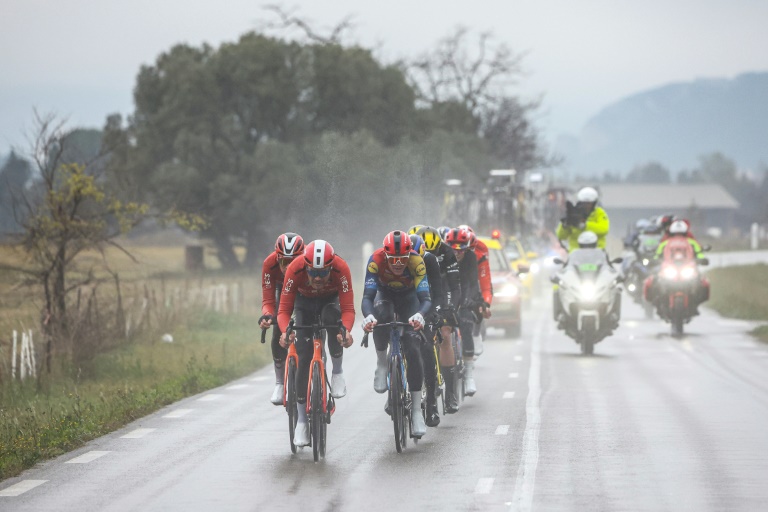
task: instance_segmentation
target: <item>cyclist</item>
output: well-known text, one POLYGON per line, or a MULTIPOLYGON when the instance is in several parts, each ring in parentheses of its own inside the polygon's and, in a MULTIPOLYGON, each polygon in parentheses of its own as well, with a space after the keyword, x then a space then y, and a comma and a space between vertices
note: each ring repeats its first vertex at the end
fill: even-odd
POLYGON ((417 224, 410 227, 407 232, 409 236, 411 235, 418 234, 418 232, 422 230, 425 226, 420 224, 417 224))
MULTIPOLYGON (((338 329, 328 328, 328 347, 333 363, 333 371, 331 383, 331 394, 335 399, 346 395, 346 386, 342 368, 343 348, 348 348, 354 342, 350 333, 354 323, 355 313, 350 271, 347 262, 335 253, 331 244, 323 240, 315 240, 307 245, 301 258, 297 258, 287 267, 278 312, 278 323, 281 331, 280 344, 284 349, 288 346, 285 331, 295 310, 296 325, 310 325, 319 318, 322 324, 336 324, 340 320, 347 330, 343 339, 338 329)), ((313 353, 312 332, 308 329, 299 329, 290 336, 295 343, 299 359, 299 366, 296 379, 298 420, 293 443, 298 446, 309 445, 309 435, 306 408, 309 368, 313 353)))
POLYGON ((557 228, 556 235, 558 239, 568 241, 568 252, 578 249, 578 236, 585 231, 590 231, 596 234, 598 238, 597 248, 605 249, 606 239, 610 226, 609 218, 604 209, 597 206, 598 194, 593 187, 584 187, 578 191, 576 204, 561 221, 557 228))
MULTIPOLYGON (((431 303, 428 278, 424 261, 413 249, 410 238, 405 232, 397 230, 387 234, 381 247, 370 256, 367 267, 364 292, 361 309, 364 316, 363 329, 367 332, 373 331, 377 360, 373 387, 377 393, 387 392, 387 349, 390 337, 391 328, 373 330, 376 324, 391 322, 397 317, 408 321, 410 327, 405 328, 402 339, 402 350, 408 362, 407 377, 412 399, 412 411, 421 411, 421 391, 423 380, 423 365, 419 347, 421 340, 416 331, 421 330, 425 323, 424 317, 430 311, 431 303)), ((426 433, 426 426, 422 415, 414 412, 411 416, 412 435, 420 437, 426 433)))
MULTIPOLYGON (((426 252, 424 241, 417 233, 409 235, 414 252, 418 253, 424 260, 432 303, 432 307, 429 313, 429 317, 439 319, 439 307, 443 294, 442 282, 439 265, 436 255, 426 252)), ((426 390, 426 425, 430 427, 436 427, 440 422, 435 391, 435 387, 437 375, 434 359, 434 349, 432 343, 420 343, 421 354, 424 365, 424 379, 426 390)), ((430 325, 426 330, 427 340, 431 342, 435 339, 437 329, 430 325)))
MULTIPOLYGON (((456 356, 453 349, 453 345, 449 342, 453 328, 458 328, 455 307, 461 295, 461 290, 459 266, 455 253, 451 247, 443 242, 438 230, 432 227, 426 227, 419 233, 424 242, 426 252, 435 255, 439 265, 443 294, 439 297, 432 294, 432 299, 444 320, 445 325, 441 327, 443 342, 439 347, 440 370, 445 382, 446 399, 445 404, 445 412, 451 414, 458 411, 459 403, 455 391, 455 374, 456 356)), ((430 275, 429 283, 433 283, 430 275)))
POLYGON ((462 348, 465 364, 465 391, 468 396, 473 396, 477 390, 473 375, 474 367, 475 346, 473 335, 473 329, 476 318, 473 311, 477 307, 478 299, 481 295, 479 287, 477 258, 470 248, 471 233, 467 230, 457 228, 448 233, 446 237, 446 243, 450 245, 455 252, 459 267, 461 291, 459 314, 459 326, 462 343, 462 348))
POLYGON ((297 256, 303 256, 304 244, 302 237, 292 232, 287 232, 282 234, 277 238, 274 251, 264 260, 262 268, 262 316, 259 321, 259 325, 263 330, 273 325, 271 345, 276 383, 270 402, 276 405, 283 405, 284 393, 284 368, 287 352, 279 343, 279 339, 282 332, 276 324, 277 301, 281 292, 286 268, 297 256))

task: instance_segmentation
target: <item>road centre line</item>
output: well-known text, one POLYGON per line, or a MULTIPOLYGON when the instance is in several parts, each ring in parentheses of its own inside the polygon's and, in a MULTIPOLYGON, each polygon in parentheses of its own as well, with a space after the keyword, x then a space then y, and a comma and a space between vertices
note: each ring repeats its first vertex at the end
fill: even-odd
POLYGON ((15 484, 0 491, 0 496, 14 497, 20 495, 45 483, 49 480, 23 480, 15 484))
POLYGON ((212 401, 220 399, 223 396, 219 394, 208 394, 196 400, 199 401, 212 401))
POLYGON ((480 478, 477 483, 475 489, 475 494, 489 494, 491 491, 494 482, 494 478, 480 478))
POLYGON ((250 379, 253 382, 257 382, 264 381, 269 379, 269 376, 260 376, 250 379))
POLYGON ((120 437, 120 438, 125 439, 136 439, 141 438, 152 432, 156 430, 155 428, 141 428, 132 431, 120 437))
POLYGON ((497 435, 507 435, 510 427, 510 425, 498 425, 496 429, 494 434, 497 435))
MULTIPOLYGON (((515 511, 530 511, 532 506, 539 452, 539 434, 541 423, 540 403, 541 389, 541 338, 547 316, 542 314, 537 323, 531 343, 531 350, 530 367, 528 379, 528 394, 526 404, 526 424, 523 438, 522 455, 518 469, 511 509, 515 511)), ((553 333, 551 324, 547 333, 553 333)))
POLYGON ((65 462, 69 464, 69 463, 82 464, 89 463, 110 453, 110 451, 90 451, 88 452, 65 462))
POLYGON ((509 376, 509 378, 519 378, 519 373, 510 373, 509 376))
POLYGON ((168 414, 163 416, 163 418, 179 418, 185 416, 194 410, 192 409, 178 409, 168 414))
POLYGON ((515 394, 515 392, 513 391, 507 391, 506 393, 505 391, 502 398, 505 399, 509 399, 514 398, 515 394))

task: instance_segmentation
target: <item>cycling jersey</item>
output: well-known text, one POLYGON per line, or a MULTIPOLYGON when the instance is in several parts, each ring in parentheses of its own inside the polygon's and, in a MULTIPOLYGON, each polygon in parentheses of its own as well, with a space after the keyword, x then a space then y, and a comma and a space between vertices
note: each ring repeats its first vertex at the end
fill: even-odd
POLYGON ((396 295, 404 295, 415 291, 420 304, 419 312, 423 315, 427 314, 431 307, 431 302, 428 277, 425 264, 422 257, 415 252, 410 253, 408 262, 401 275, 396 275, 390 268, 383 248, 379 248, 370 256, 366 270, 364 294, 361 308, 364 316, 373 315, 374 307, 373 302, 377 292, 381 290, 396 295))
POLYGON ((284 276, 279 264, 279 259, 275 250, 263 261, 262 272, 262 315, 269 315, 274 316, 277 304, 277 296, 282 288, 284 276))
POLYGON ((331 298, 338 295, 341 312, 341 319, 344 326, 347 330, 351 330, 354 323, 355 314, 353 292, 351 284, 351 274, 347 263, 340 256, 336 255, 333 261, 329 279, 319 290, 311 286, 304 259, 300 257, 295 259, 286 269, 283 287, 278 310, 278 323, 281 331, 285 332, 290 320, 297 294, 302 297, 311 298, 331 298))
POLYGON ((491 304, 493 293, 489 257, 489 251, 485 243, 479 240, 478 241, 473 251, 477 259, 478 271, 478 276, 480 291, 485 302, 491 304))
MULTIPOLYGON (((440 243, 434 252, 430 252, 436 256, 440 267, 441 275, 444 281, 443 291, 445 296, 438 299, 444 301, 441 305, 457 305, 461 291, 459 268, 459 264, 454 251, 451 247, 444 243, 440 243)), ((433 295, 433 301, 438 301, 433 295)))

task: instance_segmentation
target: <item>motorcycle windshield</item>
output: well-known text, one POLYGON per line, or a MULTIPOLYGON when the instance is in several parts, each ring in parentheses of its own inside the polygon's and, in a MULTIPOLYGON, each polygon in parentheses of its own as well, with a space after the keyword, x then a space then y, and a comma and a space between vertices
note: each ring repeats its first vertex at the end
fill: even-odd
POLYGON ((640 244, 639 245, 641 252, 648 254, 652 254, 655 253, 660 243, 660 235, 640 235, 639 240, 640 244))
POLYGON ((578 249, 569 254, 568 266, 576 270, 581 276, 598 273, 602 267, 606 262, 606 253, 600 249, 578 249))

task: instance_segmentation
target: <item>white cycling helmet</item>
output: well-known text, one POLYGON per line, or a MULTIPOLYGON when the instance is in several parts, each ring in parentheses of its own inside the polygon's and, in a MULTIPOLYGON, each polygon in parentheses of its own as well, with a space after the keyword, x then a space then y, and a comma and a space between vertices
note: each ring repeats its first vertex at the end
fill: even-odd
POLYGON ((577 201, 585 203, 595 203, 598 199, 598 192, 594 188, 590 187, 584 187, 578 191, 577 196, 577 201))
POLYGON ((584 231, 578 236, 577 241, 580 248, 596 248, 598 240, 597 236, 594 232, 590 231, 584 231))
POLYGON ((672 222, 669 228, 669 234, 683 234, 687 233, 688 229, 687 225, 684 221, 680 220, 675 220, 677 221, 672 222))

